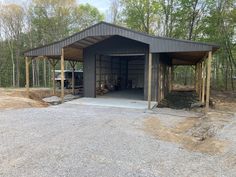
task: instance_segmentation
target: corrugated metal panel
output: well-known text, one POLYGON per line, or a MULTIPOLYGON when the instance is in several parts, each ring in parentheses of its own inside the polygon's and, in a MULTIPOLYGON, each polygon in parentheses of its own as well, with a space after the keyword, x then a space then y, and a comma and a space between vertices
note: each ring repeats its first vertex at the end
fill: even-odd
POLYGON ((24 53, 27 56, 52 55, 60 55, 61 51, 61 48, 72 44, 85 38, 92 36, 112 36, 117 35, 121 36, 137 41, 150 45, 150 51, 153 53, 172 52, 202 51, 207 51, 212 50, 213 47, 218 47, 213 45, 202 43, 198 43, 190 41, 185 41, 166 38, 151 36, 144 33, 136 32, 129 29, 117 26, 103 22, 101 22, 82 31, 76 34, 65 39, 49 45, 39 48, 33 49, 24 53))

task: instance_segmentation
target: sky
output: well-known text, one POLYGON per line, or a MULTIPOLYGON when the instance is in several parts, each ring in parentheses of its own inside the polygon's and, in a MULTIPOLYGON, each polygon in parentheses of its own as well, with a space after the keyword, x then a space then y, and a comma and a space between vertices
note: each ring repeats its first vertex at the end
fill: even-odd
MULTIPOLYGON (((78 3, 88 3, 94 6, 100 10, 98 11, 100 11, 105 14, 106 14, 109 8, 109 6, 110 0, 77 0, 78 3)), ((26 0, 0 0, 0 2, 4 2, 13 3, 23 4, 26 0)))

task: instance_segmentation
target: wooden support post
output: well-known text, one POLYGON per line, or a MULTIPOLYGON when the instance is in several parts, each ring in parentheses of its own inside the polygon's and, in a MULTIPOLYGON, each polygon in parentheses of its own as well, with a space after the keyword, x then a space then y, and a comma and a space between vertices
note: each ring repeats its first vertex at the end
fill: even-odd
POLYGON ((151 94, 152 80, 152 53, 149 53, 148 62, 149 60, 148 64, 149 62, 148 71, 148 108, 150 111, 151 107, 151 94))
POLYGON ((171 81, 172 79, 171 86, 171 90, 173 90, 174 76, 174 66, 172 64, 171 69, 171 81))
POLYGON ((43 69, 44 67, 43 72, 43 74, 44 78, 43 76, 44 84, 45 89, 47 86, 47 76, 46 78, 47 73, 46 64, 46 59, 48 58, 44 57, 43 58, 43 69))
POLYGON ((75 71, 76 61, 70 61, 70 64, 72 68, 72 94, 75 95, 75 71))
POLYGON ((205 63, 203 60, 202 67, 202 99, 201 97, 202 103, 205 103, 205 85, 206 71, 205 63))
POLYGON ((199 63, 198 79, 198 83, 199 83, 198 87, 199 93, 199 101, 201 101, 201 98, 202 94, 201 96, 202 92, 202 63, 199 63))
POLYGON ((54 96, 56 93, 55 77, 55 69, 56 65, 58 62, 58 60, 49 59, 50 65, 51 63, 52 71, 52 90, 54 96))
POLYGON ((29 97, 29 71, 30 59, 27 57, 25 57, 25 62, 26 66, 25 67, 26 71, 25 69, 26 73, 26 83, 25 87, 26 87, 27 96, 29 97))
POLYGON ((53 91, 53 95, 57 94, 56 93, 56 89, 55 80, 55 65, 53 65, 52 68, 53 72, 52 73, 52 81, 53 91))
POLYGON ((159 62, 158 67, 158 96, 157 98, 158 104, 161 100, 161 74, 160 73, 161 65, 159 62))
POLYGON ((167 68, 169 68, 169 69, 168 73, 169 71, 168 75, 169 85, 168 83, 169 89, 169 94, 172 90, 172 69, 173 67, 172 66, 167 68))
POLYGON ((61 100, 62 104, 64 101, 64 81, 65 77, 64 72, 64 50, 62 47, 61 52, 61 100))
POLYGON ((207 64, 207 76, 206 91, 206 103, 205 112, 208 112, 209 108, 210 94, 210 86, 211 70, 212 55, 212 51, 209 51, 208 55, 207 64))
POLYGON ((199 64, 198 62, 195 66, 195 89, 197 94, 199 94, 199 79, 198 74, 199 76, 199 64))
POLYGON ((161 95, 160 93, 161 96, 160 101, 164 99, 164 78, 163 74, 164 72, 164 68, 163 64, 160 64, 160 83, 161 95))
POLYGON ((75 68, 73 66, 72 71, 72 94, 75 95, 75 68))

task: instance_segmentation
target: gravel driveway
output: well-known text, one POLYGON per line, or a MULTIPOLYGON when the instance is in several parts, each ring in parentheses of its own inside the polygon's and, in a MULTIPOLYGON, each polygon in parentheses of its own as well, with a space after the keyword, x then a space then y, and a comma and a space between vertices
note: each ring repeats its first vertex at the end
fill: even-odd
MULTIPOLYGON (((218 155, 211 155, 187 150, 179 144, 160 140, 154 137, 143 130, 143 122, 149 117, 155 115, 141 110, 77 105, 69 104, 58 105, 45 108, 26 109, 14 110, 0 111, 0 176, 7 177, 83 177, 87 176, 91 177, 100 176, 104 177, 155 176, 178 176, 185 177, 221 176, 234 177, 236 173, 236 158, 235 153, 236 136, 235 129, 236 125, 235 116, 232 123, 224 130, 222 130, 220 136, 231 141, 232 146, 229 147, 225 153, 218 155)), ((165 109, 161 109, 159 115, 166 124, 180 121, 185 117, 192 116, 196 116, 195 113, 177 111, 165 109)))

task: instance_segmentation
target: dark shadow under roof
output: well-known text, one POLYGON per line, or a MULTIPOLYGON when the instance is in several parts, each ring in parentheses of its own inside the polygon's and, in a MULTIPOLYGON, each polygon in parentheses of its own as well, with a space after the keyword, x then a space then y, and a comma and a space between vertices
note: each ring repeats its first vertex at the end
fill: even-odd
MULTIPOLYGON (((150 46, 150 53, 165 53, 188 52, 197 52, 216 51, 219 47, 218 45, 206 43, 189 41, 187 40, 179 40, 170 38, 154 36, 132 30, 119 26, 104 22, 99 23, 94 25, 84 30, 66 38, 57 42, 33 49, 27 51, 23 54, 29 57, 46 56, 53 57, 61 55, 61 48, 72 48, 81 49, 80 55, 82 53, 82 49, 97 43, 108 38, 112 36, 121 36, 133 40, 147 44, 150 46)), ((73 56, 70 57, 74 60, 73 56)))

